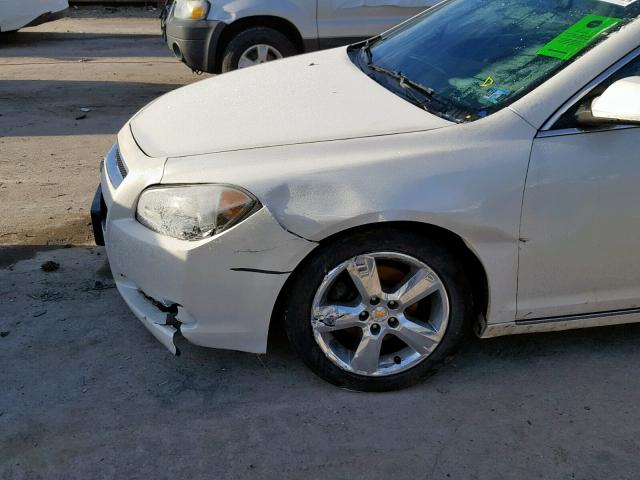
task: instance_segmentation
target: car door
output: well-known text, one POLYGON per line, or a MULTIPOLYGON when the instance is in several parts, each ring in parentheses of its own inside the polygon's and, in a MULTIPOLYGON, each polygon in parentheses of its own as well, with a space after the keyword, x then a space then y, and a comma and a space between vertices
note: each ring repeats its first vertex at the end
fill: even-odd
POLYGON ((317 16, 319 43, 322 48, 343 45, 376 35, 398 24, 435 4, 438 0, 318 0, 317 11, 317 16))
POLYGON ((631 76, 640 75, 640 52, 634 52, 624 61, 620 62, 583 90, 576 98, 583 98, 569 103, 547 123, 551 126, 538 134, 533 144, 523 201, 520 241, 517 318, 522 320, 596 313, 607 313, 640 307, 640 144, 640 127, 629 125, 602 125, 589 129, 581 128, 575 118, 578 109, 586 107, 614 81, 631 76))

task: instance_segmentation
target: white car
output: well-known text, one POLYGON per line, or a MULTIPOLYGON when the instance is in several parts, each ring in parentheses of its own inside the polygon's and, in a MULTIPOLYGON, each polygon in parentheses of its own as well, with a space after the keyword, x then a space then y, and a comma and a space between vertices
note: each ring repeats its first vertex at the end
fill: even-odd
POLYGON ((104 240, 118 290, 135 315, 173 353, 176 332, 196 345, 265 353, 269 329, 284 326, 293 347, 313 371, 337 385, 360 390, 388 390, 413 384, 450 356, 473 328, 481 338, 640 321, 640 187, 640 36, 640 1, 584 0, 579 2, 448 0, 378 37, 357 45, 304 55, 212 78, 168 93, 142 109, 119 133, 118 142, 107 155, 93 209, 97 244, 104 240))
POLYGON ((24 27, 37 25, 60 18, 69 7, 68 0, 0 0, 0 32, 4 33, 14 31, 24 27))

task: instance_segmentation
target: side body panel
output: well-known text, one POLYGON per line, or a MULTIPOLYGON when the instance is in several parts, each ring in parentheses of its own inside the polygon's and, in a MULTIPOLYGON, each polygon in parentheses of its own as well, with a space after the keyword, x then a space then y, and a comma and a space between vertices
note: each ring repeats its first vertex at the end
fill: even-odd
POLYGON ((640 141, 640 128, 631 128, 538 138, 534 142, 524 198, 521 235, 524 241, 521 247, 518 304, 518 318, 523 319, 577 314, 634 308, 640 306, 640 257, 637 253, 640 234, 640 163, 637 152, 640 141))
POLYGON ((315 40, 318 36, 316 17, 316 0, 232 0, 230 1, 213 1, 211 9, 208 15, 208 19, 221 21, 230 24, 242 18, 257 16, 273 16, 287 20, 295 26, 304 40, 315 40))
POLYGON ((367 38, 381 33, 415 15, 435 4, 437 0, 318 0, 318 34, 320 38, 321 45, 332 46, 343 44, 350 39, 358 39, 367 38))
POLYGON ((625 27, 535 91, 511 107, 542 131, 534 141, 523 206, 518 301, 518 332, 588 326, 599 321, 603 324, 628 322, 634 315, 627 314, 640 305, 640 264, 637 260, 636 248, 640 225, 637 187, 640 171, 636 153, 640 132, 637 128, 615 128, 599 131, 585 131, 577 127, 564 130, 553 130, 553 125, 567 109, 635 56, 629 52, 637 48, 640 22, 636 22, 625 27), (558 105, 549 104, 550 100, 558 101, 558 105))

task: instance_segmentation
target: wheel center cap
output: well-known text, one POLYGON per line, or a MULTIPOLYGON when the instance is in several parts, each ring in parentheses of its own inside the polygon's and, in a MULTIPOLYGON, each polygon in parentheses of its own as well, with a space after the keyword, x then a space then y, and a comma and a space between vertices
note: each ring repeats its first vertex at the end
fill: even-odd
POLYGON ((377 307, 373 312, 372 315, 374 319, 379 320, 387 317, 388 315, 388 310, 384 307, 379 306, 381 307, 377 307))

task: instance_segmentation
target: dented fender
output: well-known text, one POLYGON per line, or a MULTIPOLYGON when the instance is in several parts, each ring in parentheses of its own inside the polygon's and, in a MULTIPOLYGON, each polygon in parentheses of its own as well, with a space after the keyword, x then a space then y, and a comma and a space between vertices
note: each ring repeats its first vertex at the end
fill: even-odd
POLYGON ((298 264, 317 244, 286 231, 273 217, 267 208, 263 207, 244 221, 224 232, 211 238, 192 242, 175 239, 158 234, 146 228, 130 216, 109 219, 106 231, 106 249, 119 292, 137 317, 153 335, 175 355, 176 351, 174 339, 178 326, 182 335, 192 343, 203 346, 259 353, 265 353, 272 311, 281 290, 290 274, 298 264), (167 305, 177 307, 176 315, 169 315, 159 307, 167 305))

